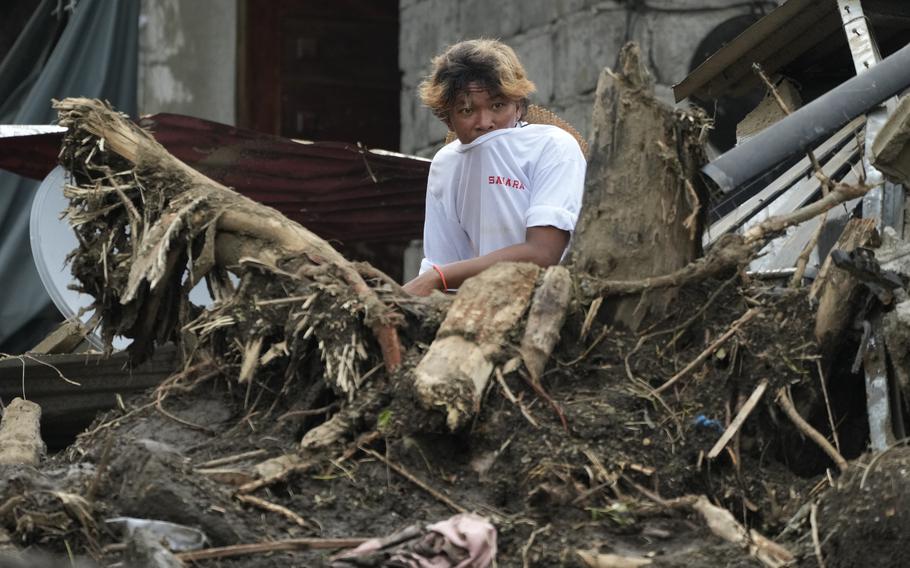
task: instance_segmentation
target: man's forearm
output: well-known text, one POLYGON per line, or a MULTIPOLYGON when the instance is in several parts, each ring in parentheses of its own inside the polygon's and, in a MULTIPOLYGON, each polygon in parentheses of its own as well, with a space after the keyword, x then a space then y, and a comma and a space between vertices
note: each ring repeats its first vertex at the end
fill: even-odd
POLYGON ((516 262, 531 262, 543 267, 550 266, 559 262, 561 253, 555 256, 550 252, 542 250, 539 246, 526 242, 510 246, 472 259, 451 263, 440 267, 444 274, 448 288, 453 289, 460 287, 464 281, 497 263, 509 261, 516 262))
POLYGON ((411 294, 422 295, 430 294, 433 290, 458 289, 464 281, 499 262, 532 262, 544 268, 558 263, 569 242, 570 233, 550 226, 537 226, 528 228, 525 242, 506 247, 476 258, 447 264, 425 272, 404 285, 404 289, 411 294))

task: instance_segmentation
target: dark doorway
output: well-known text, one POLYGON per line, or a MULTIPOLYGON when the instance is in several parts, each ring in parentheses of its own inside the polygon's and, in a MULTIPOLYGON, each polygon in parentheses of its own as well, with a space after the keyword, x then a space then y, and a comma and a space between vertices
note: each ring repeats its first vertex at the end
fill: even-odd
MULTIPOLYGON (((693 102, 704 109, 714 120, 714 127, 709 133, 709 141, 720 154, 736 146, 736 129, 738 124, 757 106, 764 96, 765 88, 756 88, 740 96, 723 95, 714 100, 706 101, 693 96, 693 102)), ((713 54, 759 20, 762 14, 754 13, 734 17, 723 22, 713 29, 700 43, 697 47, 690 65, 690 72, 694 70, 713 54)))
POLYGON ((241 16, 238 126, 292 138, 322 141, 360 142, 370 147, 396 150, 399 146, 399 109, 400 77, 398 69, 398 2, 394 0, 336 0, 332 2, 281 0, 243 0, 241 16))

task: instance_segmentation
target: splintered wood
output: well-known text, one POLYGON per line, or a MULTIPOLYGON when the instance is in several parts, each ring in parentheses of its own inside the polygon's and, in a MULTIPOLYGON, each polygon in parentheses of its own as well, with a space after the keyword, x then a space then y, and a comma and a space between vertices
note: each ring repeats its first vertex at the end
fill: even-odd
MULTIPOLYGON (((845 271, 834 267, 830 255, 825 261, 810 291, 810 297, 819 299, 815 325, 815 336, 820 346, 822 353, 829 357, 840 344, 842 334, 851 323, 858 307, 857 302, 861 286, 858 280, 845 271)), ((873 245, 879 242, 875 219, 854 218, 849 221, 833 250, 851 251, 857 248, 873 245)))

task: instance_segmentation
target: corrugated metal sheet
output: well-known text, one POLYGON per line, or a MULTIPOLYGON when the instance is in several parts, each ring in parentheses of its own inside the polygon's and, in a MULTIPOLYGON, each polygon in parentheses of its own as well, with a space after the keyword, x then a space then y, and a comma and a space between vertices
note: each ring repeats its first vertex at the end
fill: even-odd
MULTIPOLYGON (((157 114, 140 121, 168 151, 207 176, 281 212, 326 239, 346 242, 404 242, 421 236, 429 160, 386 152, 374 152, 354 144, 330 142, 302 142, 236 128, 191 117, 169 114, 157 114)), ((0 138, 0 168, 41 180, 56 164, 61 138, 60 133, 0 138)))

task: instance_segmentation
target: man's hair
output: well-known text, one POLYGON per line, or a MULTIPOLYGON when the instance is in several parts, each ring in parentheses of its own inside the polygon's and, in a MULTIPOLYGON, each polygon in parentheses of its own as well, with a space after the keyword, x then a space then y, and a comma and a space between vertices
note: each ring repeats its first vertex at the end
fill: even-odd
POLYGON ((449 117, 448 113, 459 94, 465 91, 470 83, 474 82, 489 91, 491 95, 501 95, 509 99, 518 101, 523 113, 527 107, 529 95, 536 90, 534 83, 528 79, 524 68, 512 48, 497 40, 485 39, 474 39, 460 42, 451 46, 432 60, 432 71, 419 85, 420 100, 440 119, 447 123, 449 117))

